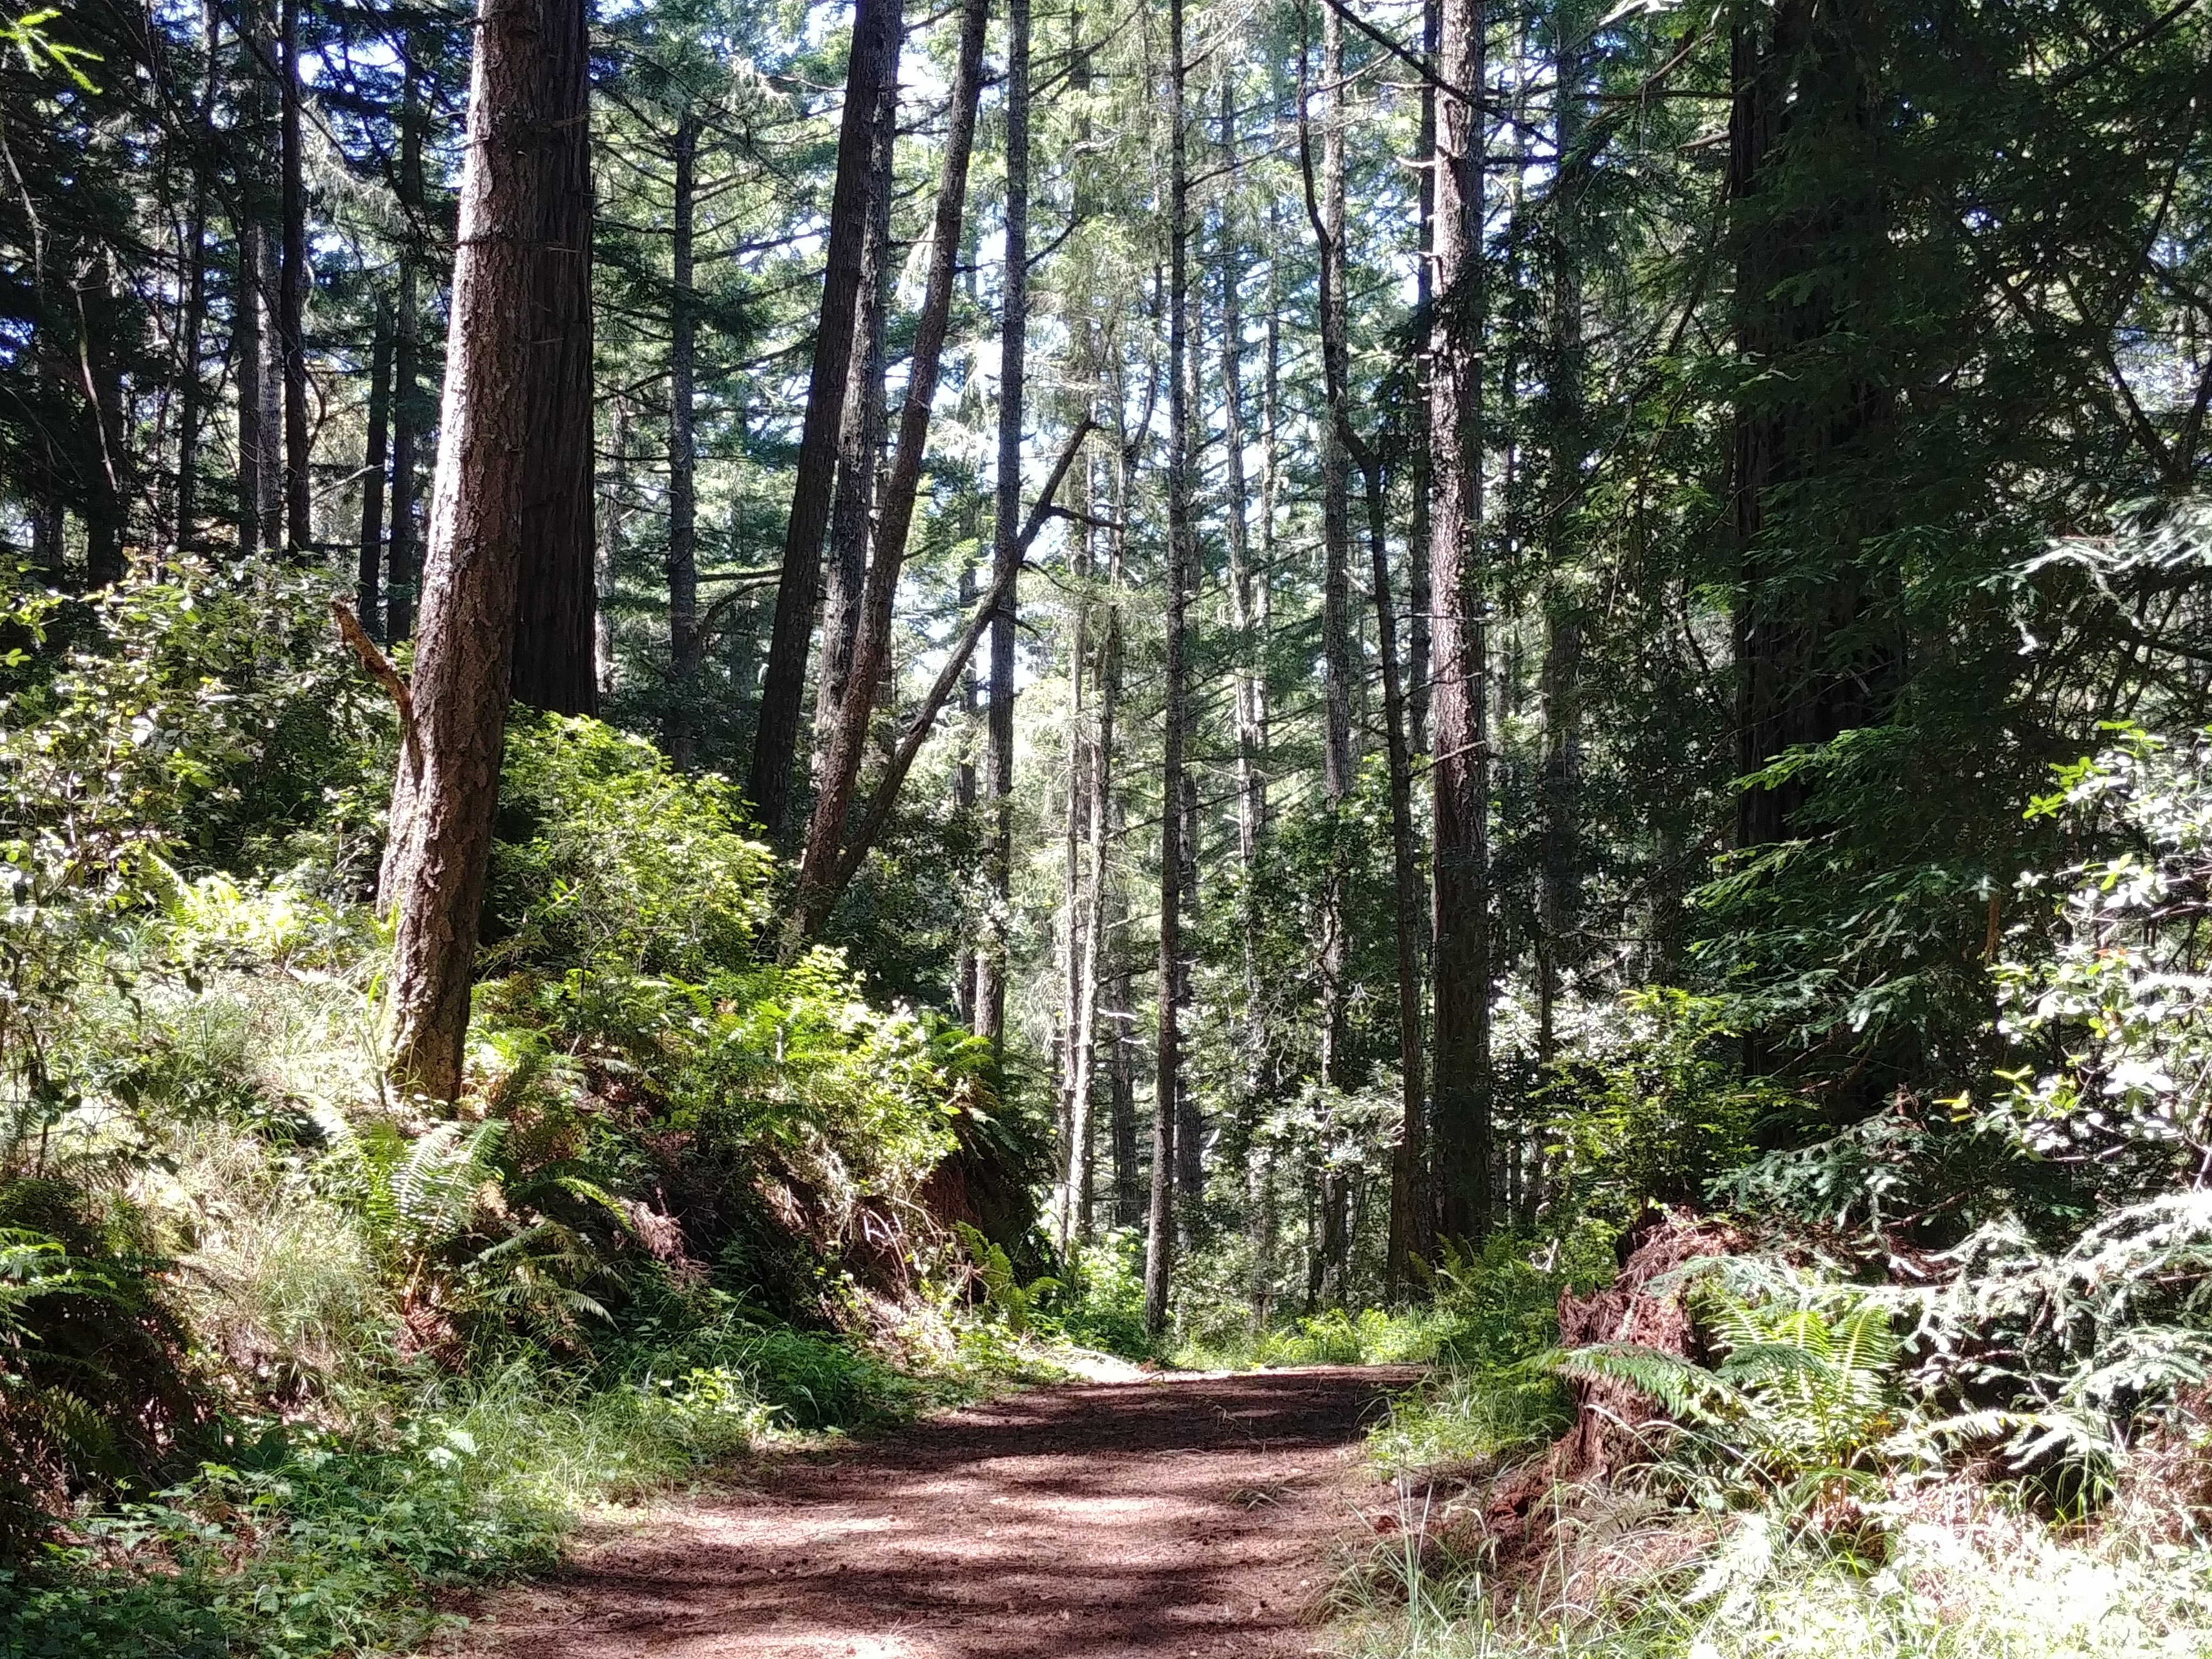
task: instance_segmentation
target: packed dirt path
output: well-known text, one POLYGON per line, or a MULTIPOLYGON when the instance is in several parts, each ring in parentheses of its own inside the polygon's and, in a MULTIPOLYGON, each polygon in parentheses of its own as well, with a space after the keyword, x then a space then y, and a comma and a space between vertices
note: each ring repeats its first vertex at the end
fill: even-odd
POLYGON ((1359 1462, 1359 1440, 1389 1393, 1409 1386, 1418 1373, 1395 1369, 1329 1369, 1038 1389, 931 1419, 888 1437, 787 1462, 762 1475, 757 1489, 656 1509, 644 1525, 600 1539, 559 1577, 498 1597, 457 1650, 474 1659, 1276 1659, 1319 1650, 1316 1620, 1340 1544, 1379 1495, 1359 1462))

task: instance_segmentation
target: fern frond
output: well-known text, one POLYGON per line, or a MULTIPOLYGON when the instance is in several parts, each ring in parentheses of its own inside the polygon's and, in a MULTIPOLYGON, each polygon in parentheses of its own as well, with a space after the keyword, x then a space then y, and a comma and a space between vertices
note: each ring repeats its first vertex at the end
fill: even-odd
POLYGON ((1740 1417, 1744 1403, 1741 1393, 1724 1378, 1675 1356, 1638 1345, 1597 1345, 1568 1351, 1557 1357, 1555 1370, 1572 1381, 1614 1382, 1633 1388, 1660 1404, 1671 1417, 1709 1427, 1722 1427, 1740 1417))

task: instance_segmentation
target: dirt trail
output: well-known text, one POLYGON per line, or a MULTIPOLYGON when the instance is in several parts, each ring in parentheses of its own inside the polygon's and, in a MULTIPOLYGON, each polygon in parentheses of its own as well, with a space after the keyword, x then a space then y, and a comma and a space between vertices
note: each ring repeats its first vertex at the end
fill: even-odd
POLYGON ((475 1659, 1008 1659, 1050 1655, 1095 1659, 1268 1659, 1316 1651, 1315 1611, 1359 1500, 1376 1496, 1360 1469, 1358 1440, 1388 1393, 1410 1385, 1412 1371, 1315 1368, 1298 1371, 1040 1389, 936 1418, 878 1441, 781 1465, 755 1491, 657 1510, 647 1525, 594 1544, 560 1577, 501 1596, 458 1649, 475 1659))

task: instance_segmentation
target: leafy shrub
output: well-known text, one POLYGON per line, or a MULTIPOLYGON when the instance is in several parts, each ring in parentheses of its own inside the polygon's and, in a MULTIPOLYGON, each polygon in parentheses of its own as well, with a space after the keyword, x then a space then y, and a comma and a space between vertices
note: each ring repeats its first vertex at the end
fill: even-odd
POLYGON ((609 972, 696 981, 754 964, 756 934, 769 917, 772 860, 767 848, 745 834, 741 801, 733 787, 714 775, 690 778, 675 772, 651 744, 593 720, 537 714, 511 721, 501 779, 500 820, 486 902, 492 969, 559 977, 609 972))
POLYGON ((1784 1090, 1740 1073, 1736 1028, 1723 1002, 1661 986, 1629 994, 1613 1027, 1594 1039, 1586 1055, 1559 1065, 1534 1081, 1533 1103, 1552 1144, 1557 1191, 1550 1207, 1557 1226, 1583 1215, 1619 1229, 1648 1206, 1698 1205, 1712 1181, 1740 1165, 1749 1153, 1753 1133, 1766 1120, 1802 1109, 1784 1090))
POLYGON ((1133 1360, 1150 1358, 1155 1346, 1144 1322, 1143 1241, 1134 1229, 1115 1229, 1072 1249, 1060 1290, 1052 1299, 1047 1317, 1054 1328, 1068 1341, 1133 1360))

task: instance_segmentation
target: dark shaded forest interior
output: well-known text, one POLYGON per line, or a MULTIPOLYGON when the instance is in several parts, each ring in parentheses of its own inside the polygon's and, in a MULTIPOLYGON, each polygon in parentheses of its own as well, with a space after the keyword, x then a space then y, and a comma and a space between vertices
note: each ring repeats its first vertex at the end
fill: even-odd
POLYGON ((896 1, 74 1, 0 21, 0 1656, 369 1655, 437 1640, 468 1588, 550 1571, 586 1516, 1034 1382, 1317 1364, 1421 1365, 1363 1443, 1399 1506, 1340 1551, 1313 1638, 1378 1655, 2195 1654, 2212 1642, 2212 40, 2193 0, 961 0, 929 13, 896 1))

